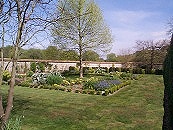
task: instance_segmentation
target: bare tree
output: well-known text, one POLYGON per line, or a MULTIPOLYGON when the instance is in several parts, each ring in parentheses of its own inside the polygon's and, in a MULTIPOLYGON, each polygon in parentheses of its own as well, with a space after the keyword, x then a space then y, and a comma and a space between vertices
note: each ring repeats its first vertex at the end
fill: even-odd
POLYGON ((99 8, 93 0, 61 0, 59 3, 57 12, 61 13, 60 19, 62 19, 57 22, 52 29, 52 34, 54 38, 54 42, 60 46, 62 48, 69 49, 73 50, 73 49, 77 50, 79 54, 80 68, 80 77, 83 77, 83 69, 82 65, 83 59, 83 53, 88 50, 103 50, 101 51, 108 49, 109 46, 112 41, 112 37, 109 29, 105 23, 101 12, 99 8), (68 21, 63 19, 68 17, 72 19, 68 21))
POLYGON ((152 70, 153 68, 154 63, 157 63, 161 61, 162 58, 163 60, 166 54, 166 48, 168 45, 169 41, 167 40, 162 40, 155 42, 151 40, 152 41, 140 41, 140 40, 136 42, 136 46, 137 50, 136 54, 135 61, 139 62, 143 62, 146 66, 149 66, 149 69, 152 70))
POLYGON ((127 49, 122 49, 119 51, 120 53, 117 57, 118 61, 121 62, 128 62, 133 61, 134 55, 133 54, 133 50, 129 48, 127 49))
MULTIPOLYGON (((9 117, 13 106, 13 97, 14 91, 15 79, 17 63, 19 56, 20 48, 28 44, 32 44, 39 41, 38 33, 41 32, 45 31, 46 29, 53 21, 51 20, 53 16, 52 15, 51 9, 53 8, 54 2, 52 5, 53 0, 4 0, 3 3, 3 8, 1 8, 1 12, 6 11, 4 10, 9 10, 10 15, 8 15, 9 13, 3 13, 0 17, 3 20, 5 17, 10 16, 8 21, 5 25, 4 28, 8 30, 7 36, 4 38, 7 38, 6 42, 13 43, 12 67, 11 77, 9 90, 8 93, 7 103, 6 108, 3 107, 2 103, 2 99, 1 97, 0 104, 0 117, 2 121, 2 125, 1 128, 2 130, 9 117)), ((1 25, 4 23, 0 21, 1 25)))

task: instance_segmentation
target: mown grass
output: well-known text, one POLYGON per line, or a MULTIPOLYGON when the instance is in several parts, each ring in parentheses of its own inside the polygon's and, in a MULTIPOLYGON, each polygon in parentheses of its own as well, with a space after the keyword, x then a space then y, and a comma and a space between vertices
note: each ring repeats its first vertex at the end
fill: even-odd
MULTIPOLYGON (((12 117, 19 116, 25 116, 22 119, 22 129, 25 130, 127 130, 157 130, 161 129, 162 124, 163 108, 163 81, 162 76, 150 75, 146 75, 140 79, 136 81, 132 81, 132 84, 122 89, 117 93, 113 95, 109 96, 102 96, 90 95, 71 93, 61 91, 51 90, 37 89, 29 88, 15 87, 15 92, 14 105, 12 113, 12 117)), ((7 93, 7 86, 3 88, 3 94, 7 93)))

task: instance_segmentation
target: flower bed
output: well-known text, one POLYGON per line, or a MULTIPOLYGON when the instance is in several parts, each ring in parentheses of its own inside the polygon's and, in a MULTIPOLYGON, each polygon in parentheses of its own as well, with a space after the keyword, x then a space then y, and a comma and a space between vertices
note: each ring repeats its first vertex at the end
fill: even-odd
POLYGON ((131 80, 138 79, 137 77, 131 74, 127 73, 121 73, 117 72, 113 74, 108 74, 104 76, 97 76, 88 78, 80 79, 82 78, 71 79, 67 79, 58 74, 47 74, 47 76, 46 77, 39 74, 35 79, 39 79, 38 78, 42 80, 43 78, 41 77, 45 77, 44 82, 37 82, 37 84, 32 84, 27 81, 23 82, 21 85, 21 86, 26 87, 43 89, 56 90, 58 90, 68 92, 80 93, 83 94, 102 95, 106 96, 114 93, 121 88, 126 86, 130 84, 131 82, 131 80))

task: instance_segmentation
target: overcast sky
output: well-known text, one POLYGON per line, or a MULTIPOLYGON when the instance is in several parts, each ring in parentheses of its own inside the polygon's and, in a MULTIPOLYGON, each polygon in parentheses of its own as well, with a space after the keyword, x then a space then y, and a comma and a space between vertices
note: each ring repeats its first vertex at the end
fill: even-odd
POLYGON ((111 29, 114 40, 113 47, 111 52, 115 53, 116 54, 120 54, 122 49, 126 50, 129 48, 134 48, 136 40, 159 40, 164 39, 169 37, 166 33, 169 28, 168 27, 168 23, 173 17, 173 0, 95 0, 96 2, 99 6, 102 11, 104 17, 107 24, 110 28, 111 29))

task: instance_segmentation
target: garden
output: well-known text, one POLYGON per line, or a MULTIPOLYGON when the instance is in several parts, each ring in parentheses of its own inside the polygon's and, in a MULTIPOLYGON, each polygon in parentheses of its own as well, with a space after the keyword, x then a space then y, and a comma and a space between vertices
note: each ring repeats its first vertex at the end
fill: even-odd
MULTIPOLYGON (((146 70, 138 68, 131 69, 125 68, 110 68, 109 70, 105 68, 84 68, 84 78, 79 78, 79 70, 75 67, 70 67, 69 70, 61 73, 56 71, 52 72, 44 72, 44 67, 41 65, 43 69, 39 69, 38 73, 31 67, 26 74, 27 75, 21 74, 16 75, 16 81, 14 105, 11 120, 12 124, 20 123, 21 128, 25 130, 36 129, 58 129, 115 129, 113 128, 122 129, 150 129, 152 128, 161 129, 161 122, 163 111, 162 105, 163 89, 163 81, 161 76, 153 75, 144 75, 146 70)), ((3 84, 2 91, 5 95, 8 91, 8 81, 10 78, 10 74, 8 71, 4 71, 3 78, 3 84)))
MULTIPOLYGON (((104 96, 111 95, 118 91, 120 89, 128 85, 130 85, 132 80, 138 80, 144 73, 145 75, 145 70, 140 68, 118 68, 112 67, 108 69, 109 68, 94 67, 96 68, 86 67, 83 68, 84 78, 79 78, 79 71, 78 67, 74 67, 70 66, 69 69, 62 72, 56 70, 47 72, 45 72, 45 64, 43 63, 32 63, 30 66, 30 70, 28 70, 26 74, 20 74, 16 75, 16 85, 18 86, 32 88, 43 89, 56 90, 68 92, 78 93, 83 94, 100 95, 104 96)), ((3 83, 7 85, 10 78, 10 74, 8 71, 4 71, 3 78, 3 83)))
MULTIPOLYGON (((77 94, 72 92, 68 92, 44 89, 35 89, 33 88, 16 86, 14 94, 14 106, 11 115, 10 123, 14 125, 19 123, 22 130, 75 130, 81 130, 96 129, 103 130, 108 129, 112 130, 121 129, 141 130, 157 129, 161 129, 162 124, 163 110, 163 81, 162 76, 156 75, 144 75, 137 80, 131 80, 131 84, 125 87, 115 94, 110 96, 99 96, 88 94, 77 94)), ((8 93, 8 85, 3 85, 2 90, 2 94, 5 95, 8 93)), ((65 78, 68 80, 68 78, 73 79, 70 76, 65 78)), ((73 76, 74 80, 78 76, 73 76)))
MULTIPOLYGON (((45 72, 44 68, 44 64, 39 63, 34 65, 32 63, 29 71, 25 74, 18 74, 16 77, 16 85, 23 87, 35 88, 40 89, 58 90, 61 91, 70 92, 83 94, 100 95, 106 96, 109 95, 113 94, 119 90, 120 89, 126 86, 131 84, 131 80, 136 80, 140 78, 142 73, 144 73, 142 69, 140 74, 134 74, 134 72, 139 70, 135 70, 125 69, 122 72, 120 68, 110 68, 109 70, 106 68, 96 67, 98 68, 93 68, 85 67, 84 70, 84 78, 78 78, 79 72, 78 68, 70 66, 68 72, 67 70, 61 73, 58 71, 49 72, 45 72), (38 69, 36 72, 36 68, 38 69)), ((10 73, 6 70, 4 73, 4 81, 7 85, 10 78, 10 73)))

